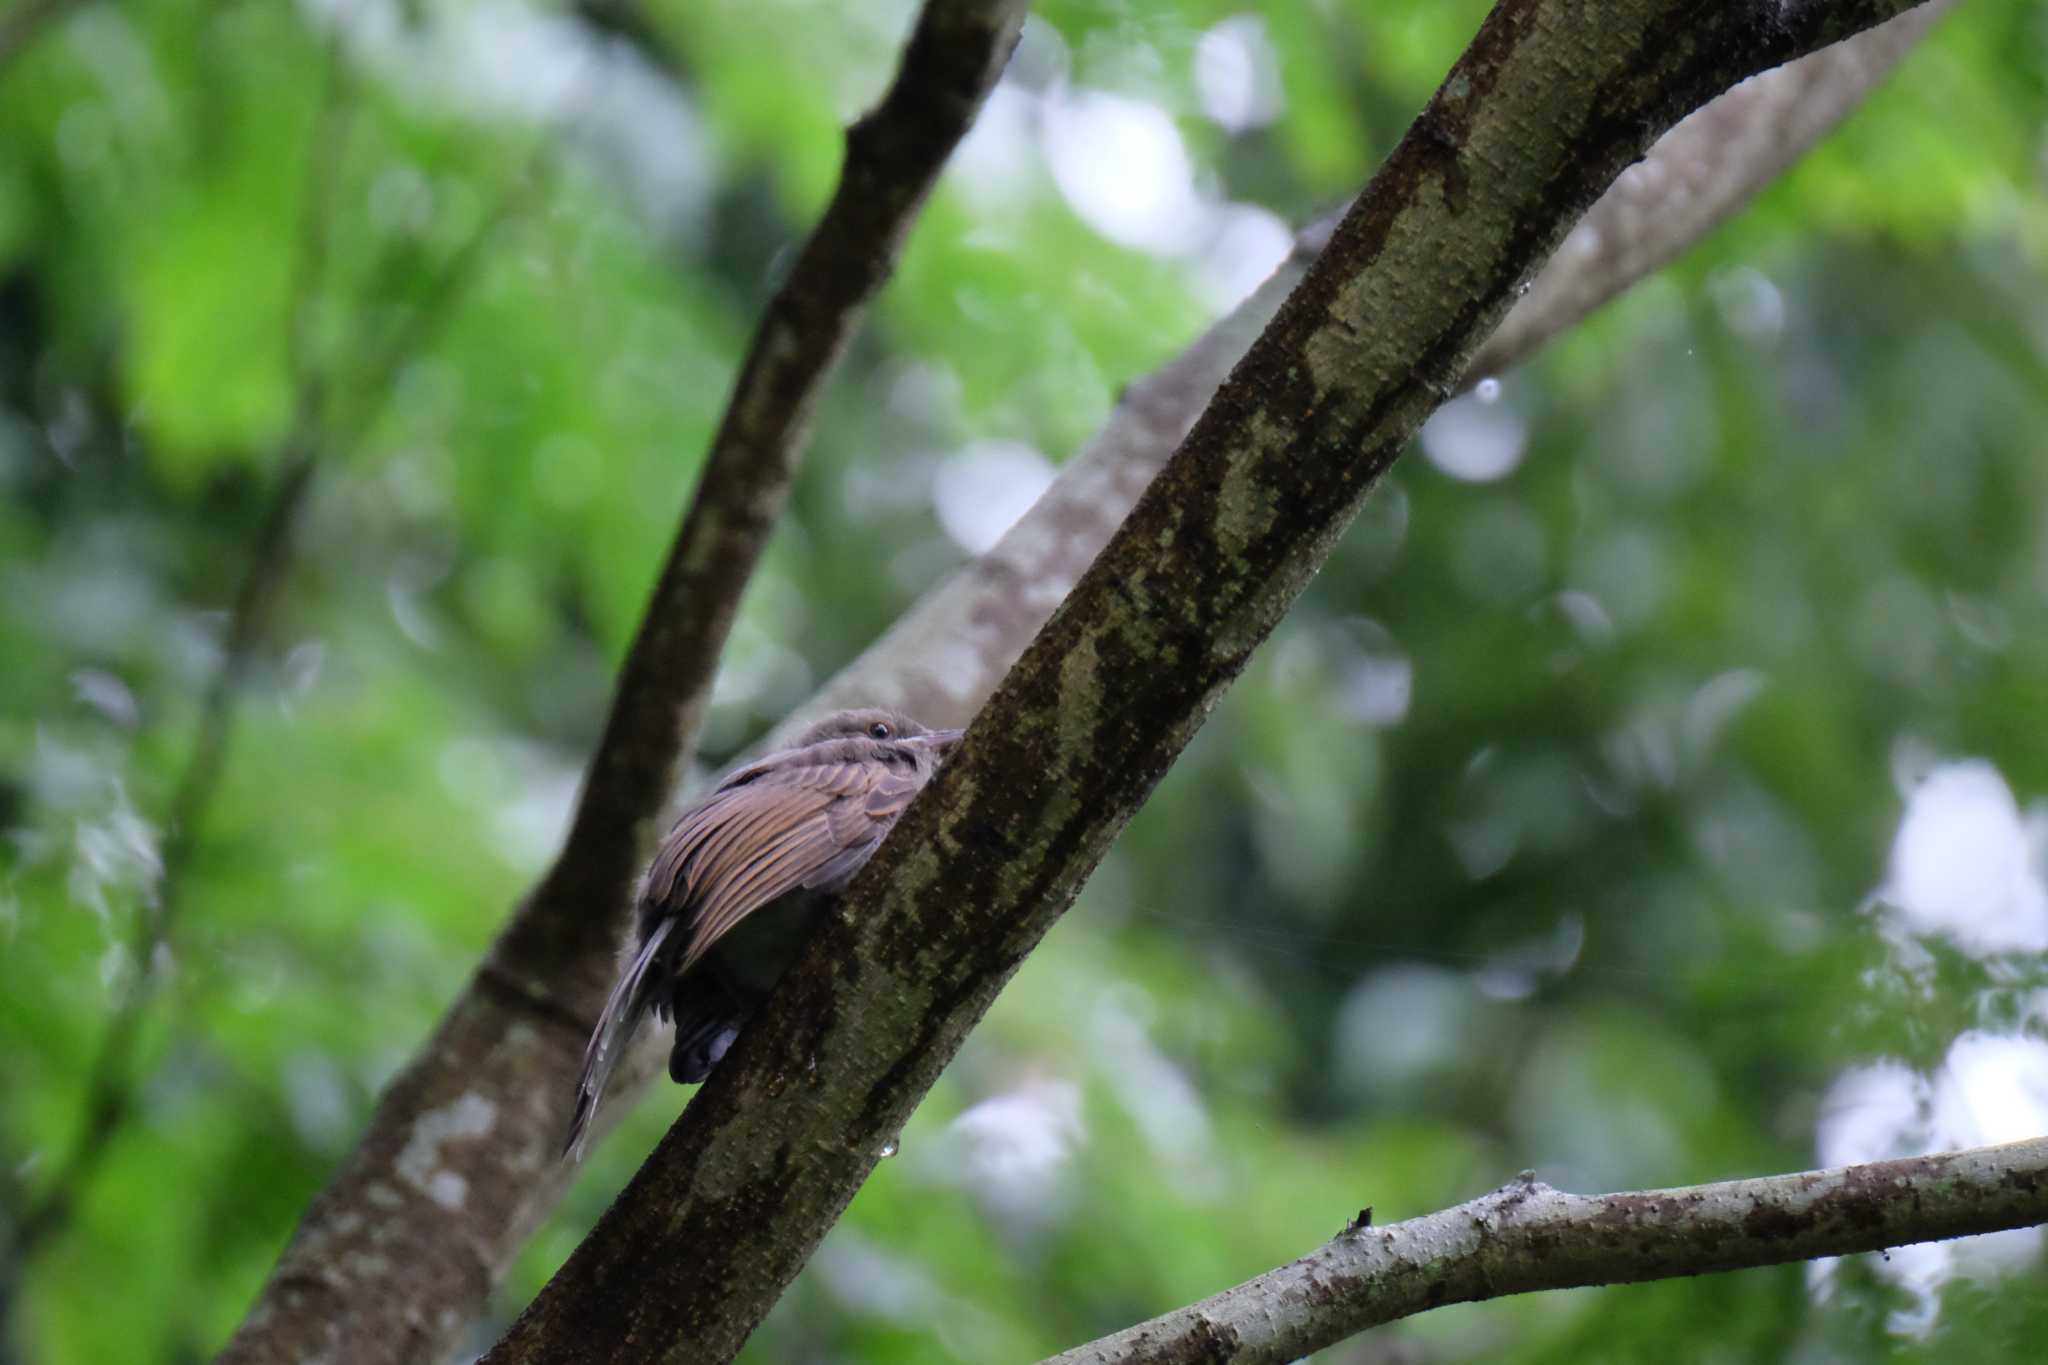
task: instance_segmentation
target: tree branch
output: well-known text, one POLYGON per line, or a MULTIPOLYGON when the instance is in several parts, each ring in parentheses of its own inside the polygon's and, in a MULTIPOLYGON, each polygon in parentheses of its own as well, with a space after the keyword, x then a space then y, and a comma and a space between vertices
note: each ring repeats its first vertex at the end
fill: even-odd
POLYGON ((1956 2, 1931 0, 1874 28, 1750 79, 1680 122, 1600 198, 1474 358, 1468 373, 1473 380, 1518 364, 1569 325, 1671 261, 1744 205, 1854 109, 1956 2))
POLYGON ((1907 7, 1896 2, 1700 10, 1679 0, 1504 0, 1186 439, 972 725, 959 751, 920 798, 632 1184, 487 1359, 492 1362, 729 1361, 829 1229, 1008 977, 1070 902, 1099 858, 1308 579, 1427 414, 1456 387, 1472 354, 1571 225, 1661 131, 1736 82, 1907 7))
POLYGON ((1689 1187, 1588 1197, 1556 1191, 1531 1175, 1458 1207, 1381 1228, 1353 1226, 1312 1254, 1194 1304, 1051 1358, 1042 1365, 1192 1365, 1196 1362, 1266 1365, 1297 1359, 1367 1329, 1443 1306, 1541 1290, 1634 1282, 1773 1265, 2048 1223, 2048 1138, 1862 1165, 1689 1187))
MULTIPOLYGON (((1063 467, 1053 485, 996 547, 928 595, 777 730, 783 736, 834 710, 853 705, 887 704, 937 725, 965 724, 1103 546, 1230 371, 1300 280, 1335 226, 1335 217, 1302 230, 1293 256, 1262 286, 1167 365, 1128 386, 1101 431, 1063 467)), ((1624 289, 1670 262, 1745 203, 1830 130, 1892 71, 1954 0, 1935 0, 1861 34, 1744 82, 1679 123, 1601 197, 1470 362, 1463 382, 1511 369, 1624 289)))
MULTIPOLYGON (((533 1155, 559 1142, 560 1098, 572 1084, 584 1020, 566 1019, 552 998, 532 999, 481 972, 406 1072, 407 1092, 386 1094, 356 1154, 312 1207, 237 1342, 233 1359, 280 1359, 257 1340, 263 1317, 331 1315, 338 1340, 348 1323, 415 1322, 415 1339, 390 1344, 386 1359, 429 1358, 479 1311, 496 1277, 566 1187, 569 1171, 533 1155), (374 1282, 328 1279, 319 1268, 320 1249, 373 1251, 345 1232, 384 1218, 378 1200, 415 1196, 392 1165, 417 1134, 427 1143, 419 1149, 470 1184, 466 1207, 408 1213, 407 1243, 428 1263, 460 1265, 462 1274, 425 1279, 398 1272, 374 1282), (441 1146, 427 1118, 485 1111, 499 1116, 535 1108, 537 1115, 474 1143, 441 1146), (378 1301, 360 1319, 358 1300, 378 1301)), ((1097 553, 1221 382, 1305 271, 1320 238, 1299 251, 1270 282, 1167 366, 1130 386, 1100 433, 1064 467, 1054 486, 996 549, 927 597, 790 720, 793 726, 840 706, 871 701, 898 705, 933 724, 960 724, 970 717, 1097 553)), ((1769 145, 1780 124, 1825 130, 1795 117, 1801 105, 1850 108, 1885 72, 1868 64, 1802 62, 1787 71, 1792 112, 1761 108, 1746 84, 1711 105, 1727 125, 1764 130, 1735 142, 1745 155, 1769 145)), ((1746 171, 1738 155, 1699 197, 1718 192, 1736 207, 1777 171, 1746 171)), ((1559 287, 1542 336, 1575 322, 1593 291, 1559 287)), ((657 1070, 641 1053, 642 1066, 614 1078, 612 1115, 643 1093, 657 1070)), ((615 963, 608 945, 599 945, 563 970, 602 977, 615 963)), ((1544 273, 1567 282, 1592 264, 1590 257, 1559 255, 1544 273)), ((1623 232, 1655 230, 1656 221, 1633 216, 1602 239, 1619 243, 1623 232)), ((1514 363, 1518 356, 1487 361, 1489 372, 1514 363)), ((1662 261, 1632 254, 1645 272, 1662 261)), ((1546 291, 1542 279, 1517 314, 1546 291)), ((1875 32, 1848 44, 1874 46, 1875 32)))
MULTIPOLYGON (((820 392, 895 260, 923 199, 1006 62, 1022 22, 1023 0, 930 0, 912 36, 897 77, 881 104, 850 128, 839 187, 793 269, 764 312, 689 510, 628 657, 561 857, 493 950, 495 969, 537 996, 555 992, 561 963, 614 947, 631 887, 652 850, 659 822, 688 755, 741 593, 785 504, 820 392)), ((608 956, 591 999, 571 999, 572 1008, 595 1003, 611 983, 608 956)))
POLYGON ((567 1171, 555 1160, 580 1045, 607 987, 625 907, 698 724, 739 598, 786 500, 820 391, 897 256, 919 206, 1005 64, 1022 24, 1023 0, 928 0, 884 101, 850 129, 841 181, 827 210, 760 322, 693 500, 631 649, 562 854, 512 919, 432 1040, 385 1092, 364 1139, 310 1209, 223 1361, 299 1360, 345 1350, 351 1360, 438 1359, 485 1299, 497 1276, 557 1195, 567 1171))

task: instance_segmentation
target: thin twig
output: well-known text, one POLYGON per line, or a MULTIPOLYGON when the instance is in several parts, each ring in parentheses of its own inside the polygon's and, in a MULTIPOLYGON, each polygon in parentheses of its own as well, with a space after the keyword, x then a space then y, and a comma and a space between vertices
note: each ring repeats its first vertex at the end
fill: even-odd
POLYGON ((231 730, 233 702, 257 637, 261 613, 288 561, 290 533, 311 480, 314 460, 303 448, 292 455, 270 500, 231 613, 228 642, 205 701, 194 750, 171 801, 156 907, 139 913, 132 947, 133 968, 88 1075, 80 1132, 39 1199, 26 1212, 14 1237, 14 1256, 24 1262, 62 1229, 132 1108, 139 1082, 134 1065, 136 1045, 147 1008, 154 995, 160 957, 167 944, 186 885, 186 873, 200 823, 219 783, 231 730))
POLYGON ((1454 1208, 1378 1228, 1366 1216, 1314 1253, 1193 1304, 1053 1357, 1041 1365, 1182 1365, 1196 1361, 1268 1365, 1302 1358, 1359 1332, 1447 1304, 1480 1301, 1533 1291, 1626 1283, 1775 1265, 2025 1227, 2048 1221, 2048 1138, 1963 1151, 1674 1189, 1582 1196, 1556 1190, 1530 1176, 1454 1208))
MULTIPOLYGON (((0 1245, 0 1365, 18 1365, 19 1358, 10 1326, 13 1320, 13 1309, 24 1267, 22 1259, 14 1254, 11 1238, 0 1245)), ((0 1208, 11 1212, 23 1208, 26 1202, 17 1171, 10 1165, 0 1165, 0 1208)), ((9 1223, 18 1226, 17 1222, 10 1217, 9 1223)))

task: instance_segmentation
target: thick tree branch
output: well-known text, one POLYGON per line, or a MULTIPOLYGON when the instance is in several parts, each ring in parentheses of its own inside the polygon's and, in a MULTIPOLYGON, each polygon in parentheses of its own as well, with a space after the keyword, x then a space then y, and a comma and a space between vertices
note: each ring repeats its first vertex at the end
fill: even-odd
POLYGON ((1907 7, 1895 2, 1701 8, 1673 0, 1504 0, 1183 443, 972 725, 962 746, 862 874, 777 993, 602 1222, 487 1359, 496 1362, 729 1361, 823 1237, 996 993, 1073 897, 1104 851, 1325 557, 1341 531, 1541 263, 1597 196, 1679 118, 1742 79, 1907 7))
POLYGON ((1560 1192, 1529 1176, 1450 1210, 1383 1227, 1354 1226, 1312 1254, 1206 1299, 1052 1358, 1044 1365, 1276 1365, 1308 1355, 1358 1332, 1442 1306, 1540 1290, 1624 1283, 1773 1265, 2048 1223, 2048 1138, 1834 1169, 1673 1189, 1589 1196, 1560 1192))
MULTIPOLYGON (((836 709, 868 704, 889 704, 938 726, 965 725, 1089 564, 1329 238, 1335 215, 1301 230, 1294 253, 1263 285, 1165 366, 1127 386, 1102 429, 1064 465, 1052 486, 995 548, 931 592, 762 741, 762 751, 836 709)), ((1885 78, 1953 0, 1935 0, 1866 32, 1743 83, 1678 124, 1590 210, 1573 235, 1591 228, 1602 249, 1567 248, 1554 255, 1467 368, 1467 381, 1512 368, 1624 288, 1668 263, 1772 180, 1885 78), (1668 215, 1650 212, 1643 186, 1687 185, 1668 215)), ((658 1044, 646 1039, 635 1067, 614 1080, 615 1104, 628 1107, 659 1074, 658 1044)))
MULTIPOLYGON (((306 1215, 296 1242, 257 1307, 260 1316, 293 1299, 308 1313, 350 1319, 354 1296, 380 1300, 397 1316, 420 1325, 417 1341, 392 1346, 388 1358, 427 1357, 480 1310, 490 1285, 566 1185, 567 1172, 551 1161, 533 1162, 535 1148, 558 1142, 559 1102, 571 1084, 581 1039, 551 998, 528 997, 484 974, 467 991, 407 1073, 411 1097, 386 1096, 357 1155, 306 1215), (407 1241, 428 1257, 465 1266, 464 1274, 413 1283, 329 1281, 316 1268, 318 1247, 346 1250, 335 1230, 377 1225, 381 1200, 414 1195, 392 1173, 392 1153, 408 1150, 417 1132, 423 1153, 472 1184, 464 1209, 427 1209, 434 1233, 423 1241, 407 1228, 407 1241), (542 1110, 534 1121, 450 1148, 422 1118, 509 1113, 530 1103, 542 1110), (503 1149, 471 1158, 469 1146, 503 1149)), ((875 700, 897 703, 934 724, 962 724, 979 706, 1095 555, 1306 268, 1319 238, 1256 294, 1162 370, 1131 385, 1100 434, 1064 468, 1055 486, 998 547, 930 596, 803 708, 793 725, 842 705, 875 700)), ((1784 124, 1825 131, 1797 115, 1800 107, 1849 108, 1885 73, 1881 66, 1807 61, 1788 69, 1784 88, 1796 97, 1790 112, 1760 107, 1749 84, 1726 94, 1699 117, 1718 114, 1729 127, 1749 129, 1723 154, 1710 144, 1697 152, 1725 167, 1705 191, 1738 206, 1778 169, 1745 169, 1745 161, 1784 124)), ((1568 286, 1593 258, 1560 254, 1544 272, 1562 279, 1553 291, 1541 279, 1517 315, 1546 293, 1560 302, 1538 331, 1545 336, 1569 326, 1601 291, 1568 286)), ((568 970, 601 975, 614 964, 609 947, 599 944, 568 970)), ((614 1080, 621 1106, 645 1091, 654 1068, 614 1080)), ((1655 231, 1657 223, 1635 214, 1602 239, 1619 244, 1625 231, 1655 231)), ((244 1340, 238 1337, 242 1359, 277 1359, 244 1340)), ((1628 257, 1646 271, 1662 260, 1637 251, 1628 257)), ((1486 361, 1488 371, 1503 369, 1520 355, 1486 361)), ((1845 46, 1876 46, 1874 32, 1845 46)))
MULTIPOLYGON (((1327 240, 1335 219, 1304 230, 1293 255, 1265 284, 1166 366, 1129 386, 1101 431, 1063 467, 1054 484, 994 549, 927 596, 777 731, 786 734, 833 710, 856 704, 890 704, 939 726, 965 723, 1102 547, 1327 240)), ((1777 177, 1883 80, 1954 0, 1934 0, 1866 32, 1744 82, 1679 123, 1601 197, 1468 364, 1467 380, 1509 370, 1619 292, 1673 260, 1777 177)))
POLYGON ((294 1361, 345 1352, 352 1361, 438 1359, 482 1304, 499 1273, 559 1191, 562 1108, 588 1021, 604 995, 628 897, 693 738, 739 598, 786 500, 820 391, 896 258, 918 208, 1006 62, 1022 23, 1024 0, 928 0, 884 101, 849 130, 845 163, 835 196, 759 325, 689 510, 624 666, 612 708, 561 856, 510 922, 433 1039, 386 1091, 364 1139, 309 1211, 224 1361, 294 1361))
POLYGON ((1954 0, 1933 0, 1876 27, 1750 79, 1676 125, 1640 163, 1625 172, 1580 223, 1472 361, 1468 374, 1476 379, 1512 367, 1575 321, 1672 260, 1734 212, 1808 150, 1862 100, 1954 5, 1954 0))

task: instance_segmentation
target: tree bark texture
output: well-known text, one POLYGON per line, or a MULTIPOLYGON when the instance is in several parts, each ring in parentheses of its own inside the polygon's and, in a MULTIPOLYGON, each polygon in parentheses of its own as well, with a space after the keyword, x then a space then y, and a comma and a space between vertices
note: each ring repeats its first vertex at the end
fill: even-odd
MULTIPOLYGON (((610 942, 584 942, 558 965, 564 979, 539 995, 488 969, 478 974, 380 1103, 359 1146, 305 1214, 293 1243, 233 1345, 231 1359, 262 1361, 316 1358, 325 1346, 352 1339, 359 1359, 436 1361, 483 1307, 497 1278, 564 1190, 571 1173, 554 1161, 563 1096, 569 1095, 599 983, 616 962, 610 942), (444 1198, 422 1198, 421 1182, 444 1198)), ((928 596, 789 721, 794 727, 847 704, 892 703, 935 725, 964 724, 1096 555, 1328 238, 1328 227, 1312 232, 1276 276, 1165 367, 1129 386, 1103 428, 999 546, 928 596)), ((1927 7, 1731 91, 1671 132, 1637 170, 1663 166, 1690 185, 1695 217, 1608 210, 1630 187, 1618 183, 1587 217, 1605 250, 1559 252, 1474 363, 1476 372, 1499 373, 1609 295, 1676 255, 1713 221, 1740 204, 1870 90, 1918 35, 1927 7), (1689 139, 1688 130, 1710 119, 1716 134, 1689 139)), ((661 1060, 642 1048, 614 1080, 612 1114, 645 1092, 661 1060)), ((601 855, 616 877, 618 861, 572 842, 560 863, 601 855)))
POLYGON ((1104 851, 1317 568, 1370 490, 1435 405, 1456 390, 1472 354, 1574 221, 1672 123, 1740 80, 1900 12, 1900 2, 1695 7, 1674 1, 1504 0, 1137 505, 970 727, 960 751, 914 805, 718 1071, 582 1247, 486 1359, 494 1362, 729 1361, 830 1227, 998 990, 1074 896, 1104 851))
POLYGON ((1475 357, 1469 374, 1476 379, 1509 367, 1547 342, 1572 321, 1593 311, 1633 283, 1660 268, 1730 215, 1825 135, 1954 7, 1954 0, 1931 0, 1863 33, 1752 78, 1677 124, 1639 164, 1628 169, 1584 218, 1475 357))
POLYGON ((629 655, 561 857, 519 909, 438 1031, 382 1096, 369 1133, 308 1211, 259 1299, 221 1357, 226 1362, 431 1360, 443 1357, 567 1180, 559 1162, 564 1096, 609 977, 629 898, 698 725, 740 596, 786 501, 820 391, 894 261, 919 207, 1007 61, 1021 27, 1025 0, 929 0, 883 102, 850 129, 842 179, 821 221, 761 320, 692 502, 629 655))
MULTIPOLYGON (((1102 429, 1062 467, 1055 483, 996 547, 927 596, 775 732, 787 737, 824 714, 854 705, 887 704, 942 727, 965 724, 1087 567, 1328 240, 1335 218, 1303 230, 1293 254, 1264 284, 1165 366, 1127 386, 1102 429)), ((1470 361, 1463 382, 1508 371, 1616 295, 1679 256, 1815 144, 1884 79, 1955 0, 1933 0, 1870 30, 1747 80, 1680 122, 1601 196, 1470 361)))
POLYGON ((1047 1365, 1280 1365, 1370 1328, 1441 1306, 1539 1290, 1633 1282, 1778 1264, 2026 1226, 2048 1221, 2048 1138, 1992 1147, 1725 1183, 1592 1197, 1559 1192, 1530 1176, 1455 1208, 1381 1228, 1354 1226, 1306 1257, 1200 1302, 1051 1358, 1047 1365))

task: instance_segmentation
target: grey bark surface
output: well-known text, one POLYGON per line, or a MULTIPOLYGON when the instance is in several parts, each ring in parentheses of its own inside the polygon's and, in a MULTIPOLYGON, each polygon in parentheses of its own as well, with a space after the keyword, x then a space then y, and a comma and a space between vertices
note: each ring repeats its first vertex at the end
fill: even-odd
POLYGON ((1700 8, 1675 1, 1505 0, 1168 462, 969 728, 961 749, 910 811, 699 1096, 586 1241, 486 1359, 493 1362, 729 1361, 835 1221, 957 1047, 1329 552, 1334 540, 1434 406, 1455 391, 1474 352, 1570 226, 1659 133, 1734 83, 1900 12, 1898 2, 1700 8))
POLYGON ((2048 1221, 2048 1138, 1856 1166, 1673 1189, 1590 1196, 1560 1192, 1529 1176, 1454 1208, 1384 1227, 1354 1226, 1309 1255, 1202 1301, 1051 1358, 1047 1365, 1279 1365, 1370 1328, 1442 1306, 1540 1290, 1612 1284, 1772 1265, 2022 1227, 2048 1221))

